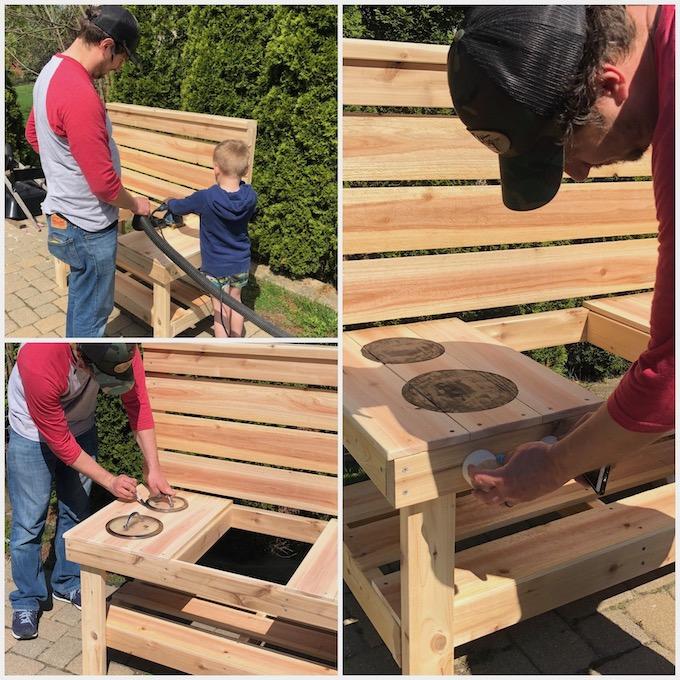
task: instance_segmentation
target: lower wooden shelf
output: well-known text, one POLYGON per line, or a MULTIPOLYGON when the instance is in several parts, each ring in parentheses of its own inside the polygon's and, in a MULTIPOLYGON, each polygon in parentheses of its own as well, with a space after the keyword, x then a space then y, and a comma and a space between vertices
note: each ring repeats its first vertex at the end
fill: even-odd
MULTIPOLYGON (((653 570, 674 561, 675 484, 664 484, 605 504, 574 481, 553 494, 536 501, 501 510, 480 504, 469 495, 457 497, 456 541, 480 539, 490 530, 503 528, 506 535, 455 551, 453 645, 459 645, 653 570), (541 516, 546 522, 526 529, 526 520, 541 516)), ((348 488, 346 495, 344 576, 348 585, 396 660, 401 666, 401 639, 400 518, 367 482, 348 488)), ((673 475, 674 441, 671 437, 650 447, 645 455, 625 461, 613 471, 609 492, 614 493, 673 475)))

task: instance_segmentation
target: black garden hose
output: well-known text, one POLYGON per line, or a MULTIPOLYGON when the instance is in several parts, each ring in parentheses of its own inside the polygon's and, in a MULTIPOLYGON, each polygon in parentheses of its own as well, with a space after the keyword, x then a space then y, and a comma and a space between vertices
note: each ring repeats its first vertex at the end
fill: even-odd
POLYGON ((212 282, 179 253, 159 234, 152 221, 148 216, 140 215, 135 215, 133 219, 133 227, 144 232, 156 247, 160 250, 175 264, 190 277, 195 284, 205 293, 221 301, 233 310, 273 337, 293 337, 291 333, 283 331, 258 315, 250 308, 230 296, 224 296, 220 287, 212 282))

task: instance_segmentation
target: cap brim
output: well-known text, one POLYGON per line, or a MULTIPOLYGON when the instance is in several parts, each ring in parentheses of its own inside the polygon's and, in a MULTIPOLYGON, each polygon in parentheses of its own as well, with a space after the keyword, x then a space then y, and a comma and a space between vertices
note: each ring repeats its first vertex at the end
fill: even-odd
POLYGON ((506 207, 515 211, 525 211, 537 209, 547 204, 554 198, 558 191, 562 180, 564 164, 564 151, 562 146, 552 144, 535 149, 530 153, 512 157, 504 156, 499 157, 503 201, 506 207))
POLYGON ((96 382, 103 388, 107 388, 116 387, 131 382, 134 384, 134 373, 132 367, 129 368, 118 376, 113 376, 102 371, 95 364, 91 364, 96 382))
POLYGON ((124 45, 128 58, 135 66, 140 66, 140 61, 137 55, 132 52, 124 45))

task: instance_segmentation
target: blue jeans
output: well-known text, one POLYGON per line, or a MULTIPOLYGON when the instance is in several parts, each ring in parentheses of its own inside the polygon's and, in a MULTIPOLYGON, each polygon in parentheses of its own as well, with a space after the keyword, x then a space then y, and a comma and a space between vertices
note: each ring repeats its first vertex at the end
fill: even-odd
POLYGON ((117 248, 117 221, 99 232, 88 232, 69 222, 65 229, 55 228, 48 215, 48 250, 52 255, 70 266, 70 273, 68 277, 68 299, 66 319, 66 337, 102 337, 110 314, 114 305, 115 264, 117 248))
MULTIPOLYGON (((60 594, 67 594, 80 587, 80 566, 66 559, 64 533, 86 518, 90 512, 89 499, 92 481, 58 459, 44 442, 30 441, 11 429, 7 450, 6 473, 12 512, 10 545, 12 576, 17 589, 9 595, 13 610, 38 610, 47 602, 48 594, 41 556, 41 541, 49 505, 52 481, 55 480, 58 503, 58 515, 55 542, 56 563, 51 577, 52 590, 60 594)), ((96 459, 98 447, 96 426, 76 439, 82 449, 96 459)))

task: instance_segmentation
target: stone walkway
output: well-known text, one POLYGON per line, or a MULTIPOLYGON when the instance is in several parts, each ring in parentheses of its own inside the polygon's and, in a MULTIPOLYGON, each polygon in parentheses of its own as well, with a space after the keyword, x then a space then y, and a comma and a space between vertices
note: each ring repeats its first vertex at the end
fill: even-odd
MULTIPOLYGON (((12 581, 10 563, 6 559, 5 566, 5 675, 47 675, 82 674, 81 635, 81 622, 80 611, 68 603, 54 600, 51 610, 43 612, 39 622, 39 636, 31 640, 16 640, 11 633, 12 610, 8 600, 9 593, 15 588, 12 581)), ((109 650, 108 675, 159 675, 176 674, 178 672, 114 650, 109 650)), ((107 586, 107 596, 116 590, 116 586, 107 586)))
MULTIPOLYGON (((540 674, 563 675, 673 675, 675 642, 675 597, 673 564, 655 572, 569 604, 456 648, 454 670, 456 675, 525 675, 540 674)), ((344 675, 381 675, 400 674, 400 670, 387 649, 349 590, 344 587, 344 675)))
MULTIPOLYGON (((31 338, 64 337, 67 296, 56 289, 54 263, 47 249, 47 228, 40 232, 28 222, 23 223, 5 220, 5 338, 31 338)), ((109 319, 106 331, 106 337, 151 337, 151 328, 115 307, 109 319)), ((182 333, 180 337, 213 338, 212 319, 206 319, 195 327, 182 333)), ((268 337, 263 331, 250 322, 245 322, 245 337, 268 337)))

